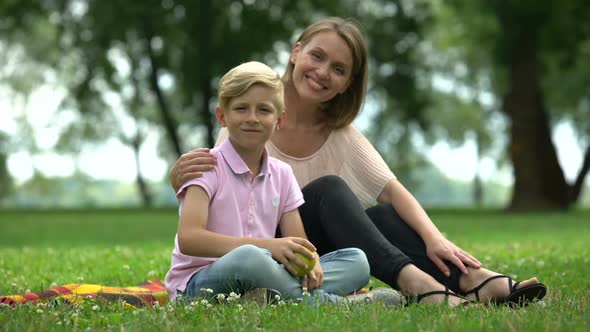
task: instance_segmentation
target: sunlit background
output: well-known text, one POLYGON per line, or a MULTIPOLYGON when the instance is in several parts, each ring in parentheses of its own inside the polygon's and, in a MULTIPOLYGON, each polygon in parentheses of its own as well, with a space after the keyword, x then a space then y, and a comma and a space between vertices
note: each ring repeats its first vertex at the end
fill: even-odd
POLYGON ((0 3, 0 206, 7 208, 32 207, 102 207, 173 206, 177 203, 167 180, 168 170, 179 154, 193 148, 210 146, 218 128, 210 111, 214 110, 217 79, 228 69, 250 59, 265 61, 282 73, 293 40, 312 20, 329 15, 352 16, 364 24, 370 47, 370 92, 362 113, 354 123, 382 153, 396 175, 427 206, 479 206, 531 210, 590 206, 589 181, 582 169, 584 158, 589 158, 590 108, 588 84, 590 68, 583 60, 590 58, 590 31, 572 23, 567 15, 580 9, 577 1, 540 11, 533 6, 499 8, 484 2, 446 1, 310 1, 237 1, 147 1, 139 3, 116 3, 112 1, 25 1, 0 3), (547 125, 555 150, 544 139, 538 123, 515 136, 509 129, 522 118, 507 111, 506 96, 526 91, 524 87, 538 87, 542 110, 525 98, 517 103, 529 119, 547 125), (582 193, 564 205, 536 183, 515 187, 515 179, 529 173, 543 183, 560 176, 550 169, 552 151, 566 182, 550 181, 556 191, 574 187, 576 180, 583 179, 582 193), (537 161, 520 164, 515 174, 514 158, 509 153, 510 141, 533 154, 537 161), (522 62, 535 64, 539 76, 521 78, 510 68, 522 62), (528 50, 535 54, 529 59, 516 59, 514 50, 523 45, 519 38, 538 40, 528 50))

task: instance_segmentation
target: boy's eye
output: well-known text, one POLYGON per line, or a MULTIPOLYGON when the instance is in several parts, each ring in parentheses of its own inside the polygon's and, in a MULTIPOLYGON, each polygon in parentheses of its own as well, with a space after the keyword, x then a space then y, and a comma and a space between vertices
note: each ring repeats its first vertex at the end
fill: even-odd
POLYGON ((317 60, 321 59, 321 54, 318 52, 312 52, 311 55, 314 59, 319 59, 317 60))
POLYGON ((260 111, 264 113, 272 113, 273 111, 272 109, 268 108, 260 108, 260 111))

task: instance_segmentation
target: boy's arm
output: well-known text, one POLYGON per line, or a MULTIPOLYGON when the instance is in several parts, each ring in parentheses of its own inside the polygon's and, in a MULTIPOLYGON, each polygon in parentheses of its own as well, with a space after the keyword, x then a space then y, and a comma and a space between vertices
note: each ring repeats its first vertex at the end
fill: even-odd
MULTIPOLYGON (((319 260, 319 256, 315 248, 310 242, 306 241, 309 245, 302 245, 310 250, 309 251, 301 248, 297 252, 310 258, 315 259, 316 263, 312 271, 302 278, 302 287, 310 289, 320 288, 323 283, 323 272, 319 260)), ((302 221, 297 208, 294 210, 284 213, 281 218, 279 225, 281 233, 284 237, 307 239, 302 221)), ((291 260, 295 260, 297 265, 303 266, 306 264, 296 256, 291 260)), ((290 264, 284 266, 295 275, 290 264)))
POLYGON ((178 241, 180 252, 186 255, 206 257, 220 257, 226 254, 232 250, 244 244, 253 244, 260 247, 267 248, 273 239, 251 238, 245 238, 229 236, 213 232, 206 229, 208 220, 209 198, 207 193, 202 187, 193 185, 186 188, 186 195, 181 210, 178 229, 178 241))

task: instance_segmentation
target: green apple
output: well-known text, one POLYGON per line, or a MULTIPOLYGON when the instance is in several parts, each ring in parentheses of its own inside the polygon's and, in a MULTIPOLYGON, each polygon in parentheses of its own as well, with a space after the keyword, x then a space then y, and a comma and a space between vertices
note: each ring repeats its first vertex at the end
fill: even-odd
MULTIPOLYGON (((313 259, 311 259, 304 255, 296 252, 296 256, 307 265, 307 269, 306 269, 299 265, 294 261, 290 261, 295 270, 298 277, 302 277, 309 273, 314 267, 316 263, 315 254, 313 259)), ((313 254, 313 252, 306 248, 309 252, 313 254)))

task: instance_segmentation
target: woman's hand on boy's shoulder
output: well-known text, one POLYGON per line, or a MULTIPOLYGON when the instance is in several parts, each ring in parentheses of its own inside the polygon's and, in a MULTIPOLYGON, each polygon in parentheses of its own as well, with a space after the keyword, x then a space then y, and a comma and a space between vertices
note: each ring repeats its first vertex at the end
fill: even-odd
POLYGON ((181 155, 176 161, 172 167, 169 175, 171 184, 175 192, 179 189, 181 185, 192 179, 202 176, 202 173, 213 169, 217 162, 215 155, 212 154, 208 148, 197 148, 181 155))

